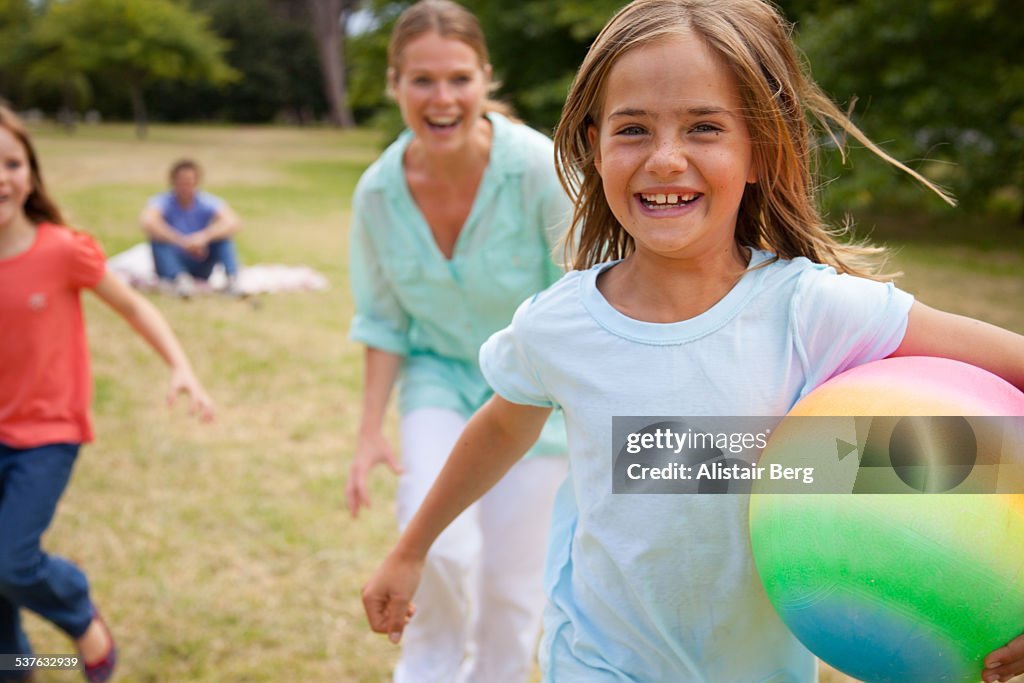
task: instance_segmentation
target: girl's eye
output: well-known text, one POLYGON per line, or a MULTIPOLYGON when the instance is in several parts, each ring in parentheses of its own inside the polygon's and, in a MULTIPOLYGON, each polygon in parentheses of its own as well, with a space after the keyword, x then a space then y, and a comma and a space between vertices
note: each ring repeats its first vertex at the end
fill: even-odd
POLYGON ((431 80, 428 78, 420 76, 421 77, 415 77, 412 81, 414 85, 422 87, 427 86, 431 84, 431 80))
POLYGON ((453 78, 453 83, 460 85, 464 85, 470 82, 470 77, 465 75, 460 75, 453 78))
POLYGON ((707 123, 703 123, 697 125, 692 128, 693 132, 698 133, 716 133, 721 132, 721 128, 713 124, 707 123))
POLYGON ((634 136, 646 134, 646 130, 642 127, 638 125, 628 125, 618 130, 617 135, 628 136, 634 136))

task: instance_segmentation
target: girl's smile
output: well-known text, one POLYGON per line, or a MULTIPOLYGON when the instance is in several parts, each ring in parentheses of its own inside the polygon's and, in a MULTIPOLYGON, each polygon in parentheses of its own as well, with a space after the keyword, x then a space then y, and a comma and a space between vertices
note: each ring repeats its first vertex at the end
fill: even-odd
POLYGON ((670 187, 666 188, 650 188, 646 191, 637 194, 641 209, 644 214, 651 217, 673 217, 681 215, 690 210, 696 205, 703 195, 699 192, 677 187, 670 187))
POLYGON ((595 162, 609 207, 625 230, 634 238, 638 254, 651 253, 677 258, 703 257, 709 252, 731 252, 738 209, 747 183, 756 181, 751 144, 734 75, 704 43, 688 31, 634 49, 621 56, 611 69, 606 82, 600 116, 588 132, 595 149, 595 162))

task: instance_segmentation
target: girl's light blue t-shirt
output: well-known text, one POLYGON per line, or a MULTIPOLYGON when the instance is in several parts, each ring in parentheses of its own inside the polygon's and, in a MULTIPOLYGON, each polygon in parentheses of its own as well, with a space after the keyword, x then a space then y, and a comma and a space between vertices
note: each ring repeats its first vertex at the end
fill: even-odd
MULTIPOLYGON (((350 238, 350 282, 357 310, 350 329, 350 339, 405 357, 400 377, 399 408, 402 413, 421 407, 445 407, 469 416, 493 394, 478 369, 478 349, 490 335, 508 324, 519 303, 558 280, 563 272, 554 259, 571 216, 571 205, 555 174, 552 142, 540 133, 493 112, 487 116, 494 129, 490 157, 471 210, 457 240, 451 260, 442 255, 426 221, 412 197, 405 178, 402 158, 413 136, 406 130, 361 177, 354 194, 350 238)), ((564 426, 556 413, 533 453, 565 453, 564 426)))
POLYGON ((506 399, 521 404, 562 407, 567 423, 571 475, 555 501, 544 588, 548 595, 541 655, 544 680, 560 683, 617 683, 625 680, 682 683, 811 683, 816 680, 814 659, 785 627, 771 607, 755 571, 747 528, 746 495, 613 494, 613 416, 781 416, 810 391, 838 372, 890 355, 903 339, 913 298, 890 285, 845 275, 802 258, 771 261, 771 254, 754 250, 749 271, 727 295, 700 316, 667 325, 630 319, 608 303, 596 286, 598 274, 612 263, 573 273, 520 307, 509 327, 494 335, 481 349, 482 370, 497 392, 506 399))

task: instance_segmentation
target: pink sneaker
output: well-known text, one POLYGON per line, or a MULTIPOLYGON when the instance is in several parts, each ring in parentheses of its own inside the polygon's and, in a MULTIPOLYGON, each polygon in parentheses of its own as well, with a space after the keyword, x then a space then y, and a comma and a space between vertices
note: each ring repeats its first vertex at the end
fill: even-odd
POLYGON ((117 647, 112 635, 101 615, 96 611, 93 616, 106 633, 109 644, 109 648, 101 659, 91 662, 86 662, 83 657, 83 674, 88 683, 105 683, 112 678, 116 664, 117 656, 117 647))

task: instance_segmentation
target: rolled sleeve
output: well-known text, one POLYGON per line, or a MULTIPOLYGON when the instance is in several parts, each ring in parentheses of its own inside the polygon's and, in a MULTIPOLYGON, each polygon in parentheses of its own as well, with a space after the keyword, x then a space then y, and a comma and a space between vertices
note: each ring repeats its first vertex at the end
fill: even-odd
POLYGON ((399 302, 386 275, 380 265, 380 259, 367 228, 362 208, 362 203, 357 196, 353 205, 353 215, 350 233, 349 268, 350 280, 356 311, 349 330, 349 338, 372 347, 400 355, 408 355, 410 318, 399 302))

